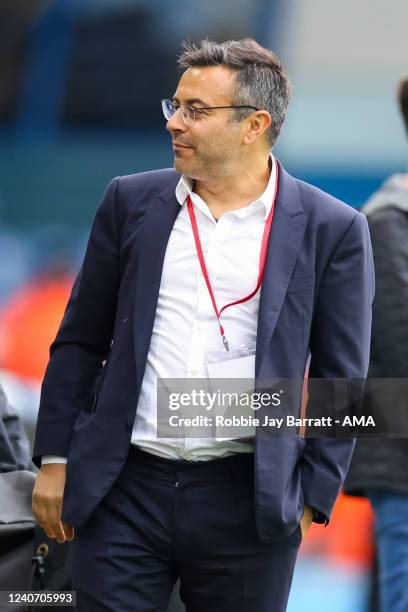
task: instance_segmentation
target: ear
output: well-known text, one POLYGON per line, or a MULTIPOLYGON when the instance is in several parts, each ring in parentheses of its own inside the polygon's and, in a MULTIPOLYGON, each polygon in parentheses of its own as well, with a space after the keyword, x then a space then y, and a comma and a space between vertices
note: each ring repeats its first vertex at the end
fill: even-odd
POLYGON ((259 138, 264 134, 271 124, 272 120, 270 114, 265 110, 261 110, 259 111, 255 111, 246 118, 243 123, 244 129, 243 140, 243 144, 249 145, 259 138))

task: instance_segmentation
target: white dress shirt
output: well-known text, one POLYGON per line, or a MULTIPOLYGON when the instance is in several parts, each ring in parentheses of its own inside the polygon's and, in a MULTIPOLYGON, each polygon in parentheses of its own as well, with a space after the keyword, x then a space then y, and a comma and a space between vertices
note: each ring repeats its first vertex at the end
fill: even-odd
MULTIPOLYGON (((176 196, 181 208, 172 229, 166 250, 152 335, 131 438, 131 443, 145 451, 167 458, 194 460, 208 460, 237 453, 253 451, 253 443, 213 438, 157 438, 157 378, 207 378, 205 356, 208 351, 222 350, 223 346, 218 323, 200 266, 185 198, 190 195, 193 205, 206 264, 218 308, 251 294, 257 283, 261 243, 266 219, 271 209, 276 179, 276 162, 271 153, 271 173, 266 189, 259 198, 245 207, 223 213, 217 223, 203 199, 192 191, 193 182, 182 175, 176 189, 176 196)), ((227 308, 221 315, 221 321, 230 345, 249 345, 256 342, 258 311, 260 290, 246 302, 227 308)), ((43 456, 42 463, 65 461, 62 457, 43 456)))

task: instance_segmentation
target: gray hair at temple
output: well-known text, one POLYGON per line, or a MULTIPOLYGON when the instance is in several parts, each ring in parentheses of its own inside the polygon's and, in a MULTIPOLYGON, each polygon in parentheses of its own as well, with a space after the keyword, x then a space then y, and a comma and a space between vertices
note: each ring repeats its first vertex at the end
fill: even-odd
MULTIPOLYGON (((236 72, 236 87, 232 105, 249 105, 269 112, 272 122, 266 133, 267 140, 270 147, 274 145, 279 135, 287 114, 288 105, 292 94, 292 88, 287 74, 282 64, 276 54, 260 45, 253 39, 248 38, 240 40, 233 40, 219 43, 206 39, 197 44, 183 43, 183 50, 177 62, 182 68, 214 66, 220 65, 227 67, 236 72)), ((245 109, 235 109, 232 118, 236 121, 240 121, 252 111, 245 109)))

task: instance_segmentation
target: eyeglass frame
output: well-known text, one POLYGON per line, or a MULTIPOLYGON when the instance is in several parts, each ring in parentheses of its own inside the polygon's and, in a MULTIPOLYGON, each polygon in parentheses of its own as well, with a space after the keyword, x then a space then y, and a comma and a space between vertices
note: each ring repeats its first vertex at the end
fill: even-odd
MULTIPOLYGON (((228 109, 232 108, 235 109, 246 108, 250 108, 255 111, 259 111, 260 109, 251 105, 231 105, 227 106, 205 107, 196 107, 186 104, 179 104, 178 108, 173 111, 172 115, 168 118, 166 117, 164 109, 165 109, 165 103, 170 102, 174 109, 174 103, 172 99, 161 99, 162 107, 162 111, 164 116, 167 121, 171 119, 174 115, 182 106, 187 107, 193 111, 193 115, 194 117, 192 126, 194 126, 196 121, 196 112, 198 111, 199 113, 204 110, 209 110, 228 109)), ((183 115, 181 115, 184 124, 188 126, 184 119, 183 115)))

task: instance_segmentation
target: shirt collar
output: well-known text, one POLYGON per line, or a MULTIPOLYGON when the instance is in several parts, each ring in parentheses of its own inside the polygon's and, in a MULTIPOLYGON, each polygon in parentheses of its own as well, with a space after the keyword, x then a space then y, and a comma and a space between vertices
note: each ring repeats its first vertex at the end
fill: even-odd
MULTIPOLYGON (((258 208, 261 204, 264 209, 264 218, 266 219, 270 212, 272 204, 272 200, 275 190, 275 185, 277 173, 276 170, 276 160, 271 152, 270 154, 271 166, 271 171, 269 180, 265 190, 258 198, 243 208, 233 211, 238 216, 244 218, 255 208, 258 208)), ((176 187, 175 194, 180 206, 183 206, 189 194, 193 201, 194 199, 199 197, 192 191, 193 185, 193 180, 183 175, 182 175, 176 187)))

